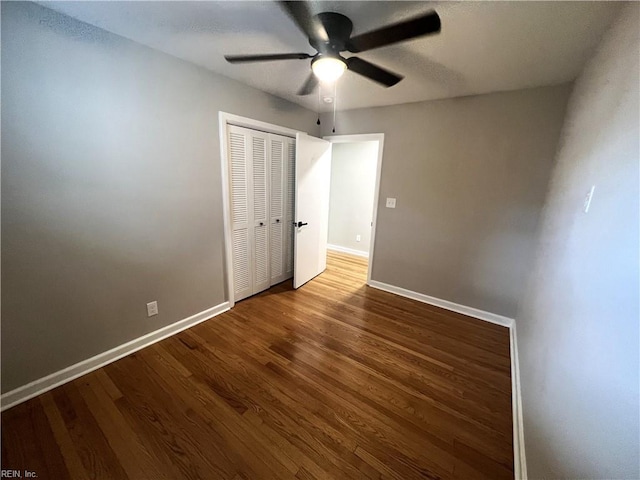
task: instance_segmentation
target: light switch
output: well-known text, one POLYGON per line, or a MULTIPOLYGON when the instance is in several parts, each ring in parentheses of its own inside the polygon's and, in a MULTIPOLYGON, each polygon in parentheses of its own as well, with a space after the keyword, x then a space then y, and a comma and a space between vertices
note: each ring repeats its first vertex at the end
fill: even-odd
POLYGON ((389 196, 386 200, 386 207, 389 208, 395 208, 396 206, 396 198, 389 198, 389 196))

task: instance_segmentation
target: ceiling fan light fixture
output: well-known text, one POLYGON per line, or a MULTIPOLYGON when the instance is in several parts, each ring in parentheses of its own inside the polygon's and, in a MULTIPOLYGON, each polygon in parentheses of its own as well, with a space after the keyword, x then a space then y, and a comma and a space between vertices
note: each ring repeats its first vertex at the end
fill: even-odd
POLYGON ((327 83, 331 83, 340 78, 346 69, 346 64, 342 59, 335 57, 322 56, 313 61, 311 66, 314 74, 320 82, 327 83))

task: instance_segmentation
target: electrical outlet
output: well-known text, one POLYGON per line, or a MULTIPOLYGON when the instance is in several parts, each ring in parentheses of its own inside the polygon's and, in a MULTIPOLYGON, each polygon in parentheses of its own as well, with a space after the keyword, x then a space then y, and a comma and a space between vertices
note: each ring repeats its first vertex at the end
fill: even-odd
POLYGON ((361 241, 361 235, 356 235, 356 241, 359 242, 361 241))
POLYGON ((148 317, 158 315, 158 306, 157 301, 152 301, 154 302, 147 303, 147 311, 148 317))
POLYGON ((396 198, 387 198, 386 201, 386 207, 389 208, 395 208, 396 206, 396 198))

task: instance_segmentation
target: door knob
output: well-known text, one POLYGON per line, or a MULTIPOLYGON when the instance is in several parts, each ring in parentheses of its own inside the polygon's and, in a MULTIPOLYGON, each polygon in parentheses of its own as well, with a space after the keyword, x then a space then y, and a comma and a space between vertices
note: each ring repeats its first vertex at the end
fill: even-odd
POLYGON ((297 222, 296 226, 299 228, 303 226, 308 225, 308 223, 304 223, 300 221, 298 222, 297 222))

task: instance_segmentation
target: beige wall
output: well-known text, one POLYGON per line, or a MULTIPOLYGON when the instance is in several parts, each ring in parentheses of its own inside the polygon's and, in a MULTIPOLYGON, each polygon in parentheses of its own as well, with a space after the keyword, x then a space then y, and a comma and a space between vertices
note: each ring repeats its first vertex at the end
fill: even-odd
MULTIPOLYGON (((375 280, 424 294, 509 317, 514 317, 531 261, 538 218, 542 207, 570 87, 560 86, 386 107, 338 112, 335 134, 385 133, 385 140, 372 276, 375 280), (385 208, 385 197, 397 197, 397 208, 385 208)), ((323 125, 331 125, 329 116, 325 115, 323 125)))
POLYGON ((226 299, 223 283, 223 237, 217 112, 221 110, 317 134, 314 113, 210 72, 30 3, 2 2, 2 393, 219 304, 226 299), (145 303, 158 300, 160 315, 147 319, 145 303))
POLYGON ((333 143, 332 148, 331 183, 328 244, 338 246, 368 254, 370 249, 374 198, 378 157, 379 142, 374 141, 347 143, 333 143), (360 242, 355 238, 360 234, 360 242))
POLYGON ((529 478, 640 479, 639 372, 639 250, 640 72, 640 7, 637 3, 626 7, 577 81, 571 97, 551 186, 542 220, 535 265, 526 297, 517 316, 518 343, 522 384, 525 441, 529 478), (589 212, 582 211, 585 196, 593 184, 595 188, 589 212))

